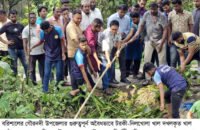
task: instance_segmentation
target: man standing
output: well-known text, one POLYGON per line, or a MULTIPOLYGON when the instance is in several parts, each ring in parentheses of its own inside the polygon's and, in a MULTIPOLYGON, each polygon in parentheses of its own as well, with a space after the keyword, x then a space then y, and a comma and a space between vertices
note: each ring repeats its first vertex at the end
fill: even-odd
POLYGON ((35 48, 30 52, 29 51, 34 45, 40 41, 40 35, 37 30, 39 25, 36 24, 36 15, 35 13, 31 13, 29 14, 30 24, 25 27, 22 33, 22 34, 24 49, 26 57, 29 57, 30 54, 29 62, 30 60, 30 77, 34 85, 36 85, 37 84, 36 79, 36 61, 38 61, 39 65, 39 73, 42 80, 43 82, 44 72, 44 63, 45 57, 43 47, 43 45, 41 45, 35 48), (30 44, 30 48, 29 45, 29 43, 30 44), (30 43, 29 42, 30 40, 30 43))
MULTIPOLYGON (((163 0, 162 3, 163 13, 167 18, 168 20, 168 16, 171 11, 170 2, 169 0, 163 0)), ((170 64, 170 45, 168 41, 167 44, 167 49, 166 47, 167 51, 166 49, 167 58, 167 62, 169 66, 170 64)), ((168 32, 169 32, 169 28, 168 27, 168 32)), ((169 33, 168 33, 168 35, 171 35, 169 33)), ((168 37, 170 36, 167 36, 167 38, 168 37)))
POLYGON ((36 47, 44 43, 45 57, 45 66, 43 84, 43 92, 48 92, 48 87, 53 63, 54 64, 56 69, 56 75, 57 81, 56 86, 59 82, 59 81, 63 80, 63 69, 60 68, 63 68, 63 60, 65 60, 66 56, 65 58, 64 36, 61 28, 57 26, 51 26, 49 22, 48 21, 44 21, 43 23, 42 21, 41 27, 42 31, 40 33, 40 39, 39 43, 38 43, 32 47, 31 51, 36 47))
POLYGON ((91 52, 90 59, 92 63, 93 67, 96 73, 97 72, 100 70, 101 61, 98 58, 97 53, 97 49, 96 51, 97 47, 98 39, 98 35, 101 30, 102 26, 103 28, 103 23, 100 19, 96 18, 92 23, 92 24, 88 26, 88 27, 84 33, 85 36, 87 40, 88 45, 91 49, 91 52))
POLYGON ((19 58, 24 68, 24 70, 27 77, 27 67, 26 60, 23 48, 22 33, 24 26, 21 24, 17 22, 17 11, 15 10, 11 10, 9 13, 9 17, 11 21, 4 25, 0 30, 0 35, 4 33, 6 33, 6 38, 7 36, 8 41, 5 40, 0 37, 0 41, 8 45, 8 52, 10 56, 13 60, 12 63, 12 68, 14 72, 14 73, 17 77, 18 70, 17 72, 17 59, 19 58))
POLYGON ((47 19, 47 22, 48 20, 50 24, 54 26, 59 26, 63 31, 64 33, 64 26, 62 21, 61 18, 62 11, 61 8, 58 7, 54 7, 53 10, 53 16, 47 19))
POLYGON ((193 29, 193 33, 197 34, 196 35, 200 36, 200 0, 194 0, 194 5, 195 3, 196 8, 193 12, 194 24, 193 29))
MULTIPOLYGON (((2 10, 0 10, 0 28, 4 26, 5 24, 9 22, 9 20, 6 15, 6 11, 2 10)), ((7 56, 8 54, 8 45, 4 44, 5 43, 0 42, 0 56, 7 56)), ((5 40, 7 40, 6 35, 5 33, 0 36, 5 40)))
POLYGON ((92 21, 96 18, 98 18, 102 20, 103 22, 103 18, 101 12, 97 7, 96 9, 96 0, 90 0, 90 4, 91 12, 90 10, 93 20, 92 21))
MULTIPOLYGON (((117 51, 120 48, 121 44, 121 34, 122 33, 118 32, 119 28, 119 22, 116 20, 114 20, 110 22, 110 26, 100 34, 98 38, 98 42, 97 51, 98 57, 101 61, 102 63, 100 69, 100 73, 101 75, 108 66, 109 68, 109 69, 105 74, 102 79, 103 91, 104 93, 109 95, 111 94, 108 90, 112 76, 111 77, 112 73, 111 73, 114 66, 114 64, 111 64, 112 59, 111 54, 114 47, 115 47, 117 51)), ((119 53, 119 51, 116 52, 119 53)))
POLYGON ((153 51, 154 51, 155 48, 158 54, 159 61, 159 65, 166 64, 166 47, 167 29, 167 20, 165 16, 161 14, 162 13, 158 11, 158 7, 157 3, 154 2, 150 4, 150 11, 147 11, 144 15, 141 23, 138 30, 132 40, 127 43, 129 43, 135 40, 143 30, 145 27, 147 32, 145 40, 144 58, 144 62, 146 63, 151 61, 153 51))
POLYGON ((183 33, 186 32, 192 32, 193 25, 193 21, 192 14, 189 12, 185 10, 183 10, 182 3, 182 1, 180 0, 172 0, 172 2, 174 10, 170 12, 168 17, 169 27, 168 41, 171 43, 168 43, 173 45, 171 45, 170 50, 170 55, 171 55, 170 59, 170 63, 172 67, 176 67, 179 60, 178 53, 174 44, 172 44, 171 40, 171 34, 174 32, 178 31, 183 33))
POLYGON ((94 19, 93 20, 92 15, 90 11, 90 1, 88 0, 82 0, 81 2, 82 16, 82 20, 80 26, 83 32, 84 31, 85 31, 87 27, 91 24, 94 19))
POLYGON ((80 24, 82 19, 81 10, 75 10, 73 11, 73 15, 72 19, 67 26, 66 30, 67 40, 67 46, 69 62, 69 66, 70 76, 71 80, 72 88, 76 88, 77 87, 72 85, 75 84, 76 84, 76 80, 73 75, 73 71, 75 62, 74 56, 76 51, 79 46, 79 36, 81 36, 83 34, 81 28, 80 29, 80 24))
POLYGON ((45 6, 40 6, 38 9, 38 16, 39 16, 36 21, 36 24, 40 25, 44 20, 46 20, 48 8, 45 6))
MULTIPOLYGON (((128 10, 128 9, 127 5, 121 5, 118 7, 118 11, 114 14, 111 15, 108 19, 107 27, 109 28, 110 26, 111 21, 116 20, 119 22, 119 31, 121 34, 122 40, 125 39, 128 34, 130 30, 130 17, 124 14, 126 14, 128 10)), ((131 82, 126 79, 126 58, 125 47, 121 52, 119 58, 120 69, 121 75, 121 80, 120 80, 121 82, 129 84, 131 82)), ((118 83, 115 79, 115 72, 113 69, 112 75, 113 77, 111 79, 111 83, 115 83, 114 84, 118 83)), ((114 48, 113 55, 115 54, 116 50, 116 48, 114 48)))
POLYGON ((140 17, 142 17, 145 13, 147 11, 145 7, 147 2, 147 0, 139 0, 138 3, 140 7, 139 14, 140 12, 140 17))

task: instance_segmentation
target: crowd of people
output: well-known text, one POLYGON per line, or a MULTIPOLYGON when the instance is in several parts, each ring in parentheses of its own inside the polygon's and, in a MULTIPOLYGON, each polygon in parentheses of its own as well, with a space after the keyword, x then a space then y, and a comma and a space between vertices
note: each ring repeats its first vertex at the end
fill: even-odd
MULTIPOLYGON (((36 72, 36 64, 38 61, 39 73, 42 81, 44 94, 49 92, 48 88, 50 80, 54 80, 54 75, 53 70, 56 70, 56 85, 61 81, 65 80, 64 85, 68 85, 72 86, 72 90, 70 94, 74 96, 81 91, 78 87, 85 83, 90 92, 95 84, 94 79, 102 74, 106 68, 109 68, 102 79, 102 88, 104 93, 110 95, 108 89, 111 84, 120 84, 116 79, 115 68, 115 63, 112 63, 112 59, 116 56, 118 57, 120 72, 120 82, 128 84, 132 83, 127 78, 132 74, 133 78, 144 79, 152 76, 156 83, 161 89, 161 101, 163 110, 164 102, 163 85, 160 83, 166 84, 169 88, 166 98, 169 104, 172 102, 172 115, 175 119, 179 117, 178 110, 183 96, 187 87, 187 83, 184 78, 171 68, 180 66, 182 73, 188 64, 194 59, 200 61, 200 0, 194 0, 195 9, 192 13, 183 8, 183 2, 180 0, 159 0, 155 2, 151 2, 148 9, 146 6, 147 0, 138 0, 137 4, 130 7, 124 4, 118 6, 116 13, 112 14, 105 20, 102 15, 100 10, 96 6, 96 0, 81 0, 80 7, 72 11, 69 6, 72 1, 68 0, 61 0, 61 7, 56 6, 51 10, 44 6, 39 6, 37 14, 31 11, 28 16, 29 23, 25 28, 18 20, 18 15, 16 10, 10 10, 7 15, 6 10, 0 10, 0 56, 5 56, 9 55, 13 60, 11 66, 14 74, 18 75, 18 57, 23 65, 25 75, 30 77, 34 85, 37 85, 36 72), (144 71, 147 74, 139 73, 144 52, 144 71), (53 10, 53 15, 47 19, 47 14, 53 10), (69 74, 70 82, 66 80, 69 74), (157 64, 158 69, 152 64, 157 64), (177 78, 170 78, 175 76, 177 78)), ((144 84, 148 83, 147 79, 144 84)))

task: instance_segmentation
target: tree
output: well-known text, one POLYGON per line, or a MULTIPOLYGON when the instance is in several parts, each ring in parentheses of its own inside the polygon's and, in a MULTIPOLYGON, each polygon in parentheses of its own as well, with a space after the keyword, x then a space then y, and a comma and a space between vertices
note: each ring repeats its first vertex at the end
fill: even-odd
POLYGON ((9 6, 9 10, 10 10, 20 2, 23 0, 9 0, 7 1, 9 6))

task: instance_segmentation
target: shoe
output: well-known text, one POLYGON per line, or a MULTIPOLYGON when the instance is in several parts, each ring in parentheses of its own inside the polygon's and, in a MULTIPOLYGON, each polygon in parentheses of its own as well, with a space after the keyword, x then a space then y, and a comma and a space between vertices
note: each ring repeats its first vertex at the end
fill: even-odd
POLYGON ((137 78, 138 79, 140 80, 144 79, 143 73, 142 75, 141 73, 136 76, 137 78))
POLYGON ((108 89, 104 89, 106 90, 103 90, 103 93, 107 95, 112 95, 112 94, 108 89))
POLYGON ((123 83, 130 84, 131 82, 129 80, 125 79, 121 79, 122 84, 123 83))
POLYGON ((119 84, 119 82, 115 79, 110 82, 112 84, 119 84))
POLYGON ((71 83, 65 81, 60 85, 64 87, 65 86, 71 86, 71 83))
POLYGON ((150 84, 150 81, 149 80, 145 80, 142 84, 142 86, 146 86, 150 84))

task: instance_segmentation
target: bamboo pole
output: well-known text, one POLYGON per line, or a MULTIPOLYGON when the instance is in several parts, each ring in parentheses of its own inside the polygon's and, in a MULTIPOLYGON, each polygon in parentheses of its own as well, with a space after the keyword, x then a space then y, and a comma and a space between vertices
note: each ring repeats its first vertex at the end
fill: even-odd
MULTIPOLYGON (((108 71, 109 67, 106 67, 106 68, 97 81, 91 92, 90 92, 88 96, 84 102, 79 109, 77 113, 74 118, 75 119, 77 119, 80 113, 85 106, 88 101, 94 92, 97 87, 97 86, 107 71, 108 71)), ((116 60, 117 56, 116 54, 115 57, 112 59, 111 64, 112 65, 115 60, 116 60)), ((125 45, 121 47, 118 51, 121 52, 121 50, 127 45, 125 45)))

